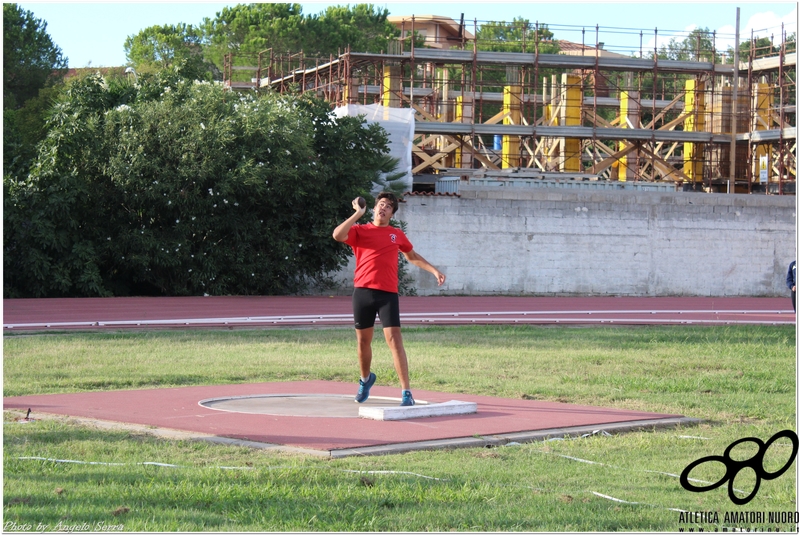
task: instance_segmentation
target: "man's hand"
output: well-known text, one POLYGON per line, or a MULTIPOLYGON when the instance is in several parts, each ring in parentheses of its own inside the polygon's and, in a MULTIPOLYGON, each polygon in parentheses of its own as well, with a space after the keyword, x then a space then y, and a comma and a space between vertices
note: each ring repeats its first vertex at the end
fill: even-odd
POLYGON ((352 202, 352 206, 355 211, 359 216, 359 218, 365 214, 366 210, 366 204, 365 200, 361 197, 356 197, 352 202), (359 204, 362 199, 363 201, 363 205, 359 204))

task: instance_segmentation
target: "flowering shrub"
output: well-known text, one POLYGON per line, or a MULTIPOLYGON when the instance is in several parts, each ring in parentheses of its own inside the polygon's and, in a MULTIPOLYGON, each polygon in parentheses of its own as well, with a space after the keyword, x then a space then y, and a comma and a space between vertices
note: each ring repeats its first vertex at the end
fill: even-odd
POLYGON ((49 132, 28 177, 4 176, 4 296, 9 297, 144 295, 296 294, 345 262, 350 250, 331 239, 332 228, 351 214, 350 199, 367 193, 385 158, 387 138, 383 129, 354 118, 331 118, 327 104, 306 96, 232 93, 218 85, 184 80, 173 73, 163 72, 134 86, 125 82, 109 83, 94 75, 73 84, 51 111, 49 132))

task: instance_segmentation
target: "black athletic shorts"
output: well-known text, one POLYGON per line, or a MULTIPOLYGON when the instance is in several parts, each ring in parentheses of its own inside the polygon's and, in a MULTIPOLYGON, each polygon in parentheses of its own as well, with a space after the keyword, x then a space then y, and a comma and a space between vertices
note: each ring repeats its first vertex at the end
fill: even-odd
POLYGON ((383 327, 400 327, 400 318, 398 294, 369 288, 355 288, 353 294, 352 302, 355 325, 355 329, 366 329, 374 327, 375 319, 378 314, 383 327))

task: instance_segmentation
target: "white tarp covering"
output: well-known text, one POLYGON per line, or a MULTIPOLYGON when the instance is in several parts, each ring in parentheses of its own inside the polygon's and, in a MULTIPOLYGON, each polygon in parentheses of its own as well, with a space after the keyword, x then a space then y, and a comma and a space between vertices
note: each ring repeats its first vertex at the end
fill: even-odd
POLYGON ((406 172, 404 179, 408 191, 412 190, 412 142, 414 135, 414 110, 409 108, 391 108, 376 104, 367 105, 355 104, 350 104, 334 109, 332 113, 337 117, 363 115, 367 124, 377 123, 386 130, 389 140, 388 146, 390 156, 399 160, 397 172, 406 172))

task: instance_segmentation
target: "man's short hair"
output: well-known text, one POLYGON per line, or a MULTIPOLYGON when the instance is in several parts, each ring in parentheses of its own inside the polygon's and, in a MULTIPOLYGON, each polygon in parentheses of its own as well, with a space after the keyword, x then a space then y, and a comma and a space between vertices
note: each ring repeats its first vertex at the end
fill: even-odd
POLYGON ((397 198, 395 194, 390 192, 380 192, 376 198, 375 203, 376 204, 382 199, 387 199, 390 203, 393 210, 393 214, 397 213, 399 207, 399 203, 397 198))

